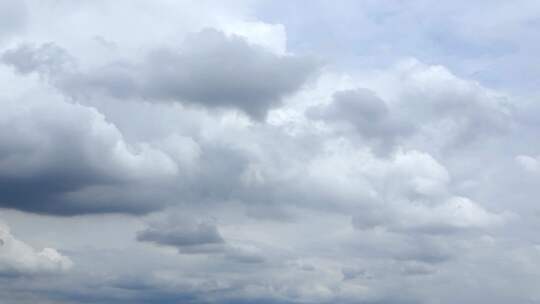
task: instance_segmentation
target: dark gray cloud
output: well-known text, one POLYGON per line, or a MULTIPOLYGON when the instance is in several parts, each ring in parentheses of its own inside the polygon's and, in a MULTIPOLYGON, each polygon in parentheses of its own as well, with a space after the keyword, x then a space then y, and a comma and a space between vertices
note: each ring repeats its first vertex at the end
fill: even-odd
POLYGON ((106 121, 100 113, 91 108, 60 102, 51 102, 46 105, 39 102, 29 103, 22 103, 3 101, 4 110, 0 116, 0 169, 0 206, 39 213, 69 214, 113 212, 144 213, 166 203, 159 200, 159 192, 178 171, 176 164, 168 155, 147 145, 131 146, 126 142, 117 128, 106 121), (140 188, 141 183, 160 183, 153 186, 140 188), (148 201, 155 201, 150 206, 148 201))
POLYGON ((265 258, 263 254, 259 252, 252 252, 237 248, 232 247, 227 250, 225 257, 229 260, 236 263, 249 264, 260 264, 265 262, 265 258))
POLYGON ((215 245, 218 245, 218 251, 220 246, 224 241, 216 226, 210 223, 199 222, 197 223, 187 223, 178 219, 175 220, 169 219, 169 221, 161 224, 151 226, 137 233, 137 240, 141 242, 147 242, 154 243, 159 245, 176 247, 182 253, 216 251, 215 245))

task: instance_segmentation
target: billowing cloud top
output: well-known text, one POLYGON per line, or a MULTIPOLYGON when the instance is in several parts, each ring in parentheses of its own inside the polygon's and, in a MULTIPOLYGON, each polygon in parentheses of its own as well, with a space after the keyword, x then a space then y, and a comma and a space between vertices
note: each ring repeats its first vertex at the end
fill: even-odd
POLYGON ((259 1, 110 1, 56 2, 0 0, 0 125, 0 219, 0 286, 0 298, 7 303, 318 303, 532 303, 539 302, 540 244, 537 239, 540 156, 538 109, 533 81, 539 73, 526 50, 536 50, 536 17, 540 6, 526 0, 511 6, 488 2, 443 4, 343 1, 336 3, 313 1, 307 4, 259 1))

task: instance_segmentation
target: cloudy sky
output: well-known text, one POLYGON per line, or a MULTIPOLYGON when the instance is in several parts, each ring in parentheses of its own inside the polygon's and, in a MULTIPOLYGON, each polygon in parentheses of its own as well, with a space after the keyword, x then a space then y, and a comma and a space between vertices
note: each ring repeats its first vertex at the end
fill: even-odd
POLYGON ((231 304, 362 303, 371 304, 540 303, 540 140, 540 60, 540 2, 532 0, 428 1, 424 0, 306 1, 45 0, 0 0, 0 291, 0 303, 76 304, 81 303, 231 304))

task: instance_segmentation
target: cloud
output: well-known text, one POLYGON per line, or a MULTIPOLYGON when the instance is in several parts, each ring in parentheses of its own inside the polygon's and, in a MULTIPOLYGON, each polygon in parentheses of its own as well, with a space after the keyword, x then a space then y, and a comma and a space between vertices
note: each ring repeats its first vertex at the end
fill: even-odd
POLYGON ((359 229, 370 229, 375 227, 408 233, 412 231, 431 234, 441 234, 454 232, 466 229, 486 228, 502 224, 508 219, 509 215, 492 213, 486 210, 479 204, 467 198, 453 195, 450 190, 451 178, 446 168, 439 163, 428 154, 412 151, 405 152, 401 151, 395 154, 389 163, 376 163, 365 169, 379 172, 380 176, 372 176, 381 185, 385 185, 378 194, 378 199, 360 211, 353 219, 353 225, 359 229))
POLYGON ((405 233, 409 233, 413 232, 431 234, 445 234, 454 233, 466 230, 483 229, 503 224, 510 219, 510 214, 497 214, 489 212, 476 203, 466 198, 460 197, 452 197, 446 201, 435 206, 423 206, 419 204, 412 204, 409 206, 396 206, 394 210, 388 210, 389 214, 385 214, 379 210, 375 214, 369 213, 358 216, 353 219, 353 224, 356 228, 361 229, 379 227, 393 231, 405 233))
POLYGON ((402 120, 391 113, 385 102, 381 99, 372 91, 368 89, 356 89, 335 92, 330 105, 311 107, 307 112, 308 117, 315 119, 320 119, 331 123, 340 122, 351 125, 361 136, 371 141, 375 141, 374 146, 385 151, 390 151, 397 144, 399 139, 410 135, 414 129, 413 124, 402 120))
POLYGON ((196 222, 185 218, 169 217, 166 221, 154 223, 145 229, 137 233, 137 240, 141 242, 148 242, 164 246, 170 246, 178 249, 179 253, 201 253, 218 251, 222 251, 222 247, 224 240, 220 234, 216 226, 210 223, 200 222, 196 222))
POLYGON ((307 118, 323 122, 337 135, 344 134, 349 137, 357 136, 361 142, 369 146, 377 153, 387 155, 398 147, 411 147, 424 149, 432 153, 446 153, 450 151, 459 151, 509 132, 514 124, 512 117, 515 113, 506 96, 502 94, 484 87, 475 81, 459 78, 445 67, 437 65, 427 65, 415 59, 409 59, 400 62, 389 70, 370 73, 359 80, 365 86, 352 89, 340 90, 334 93, 329 103, 309 107, 306 112, 307 118))
POLYGON ((263 252, 258 248, 253 246, 237 245, 235 246, 231 246, 227 248, 225 254, 225 258, 235 263, 250 264, 258 264, 265 263, 266 259, 263 252))
POLYGON ((73 266, 73 262, 67 257, 61 254, 56 250, 52 248, 45 248, 40 251, 33 248, 27 244, 16 238, 12 235, 8 226, 4 224, 0 223, 0 276, 15 276, 48 274, 61 273, 69 270, 73 266))
MULTIPOLYGON (((15 178, 26 171, 36 181, 25 189, 43 189, 39 201, 28 190, 2 206, 32 212, 60 215, 107 213, 145 214, 158 210, 163 218, 131 226, 123 237, 131 237, 134 244, 119 244, 114 246, 133 248, 129 262, 108 257, 107 264, 118 263, 119 267, 92 278, 96 281, 104 280, 100 292, 84 287, 62 296, 115 302, 119 299, 135 302, 146 298, 141 291, 133 291, 137 286, 152 294, 152 299, 175 299, 185 295, 210 302, 225 299, 281 299, 294 302, 343 299, 347 301, 380 299, 391 287, 389 276, 420 277, 407 270, 407 265, 417 263, 438 269, 461 259, 455 248, 464 248, 480 234, 505 223, 506 218, 471 198, 462 196, 453 188, 455 179, 441 157, 422 151, 421 146, 405 147, 414 134, 396 138, 392 149, 381 155, 364 144, 365 135, 326 133, 315 128, 298 134, 290 133, 280 126, 268 123, 252 124, 227 112, 220 116, 196 109, 107 98, 90 106, 67 102, 53 93, 43 103, 27 98, 18 103, 6 101, 5 123, 12 131, 3 135, 6 172, 6 182, 26 184, 15 178), (391 262, 396 265, 395 270, 366 268, 375 283, 357 293, 352 292, 365 278, 348 279, 344 288, 342 269, 358 263, 378 265, 391 262), (289 266, 292 262, 308 257, 319 260, 312 272, 289 266), (153 272, 156 278, 132 282, 124 277, 153 272), (43 182, 61 179, 66 188, 57 189, 43 182), (140 243, 145 243, 173 249, 179 253, 174 255, 140 243), (129 267, 125 265, 154 260, 146 266, 129 267), (153 117, 157 123, 140 125, 133 121, 148 121, 153 117), (123 290, 106 295, 112 284, 123 290), (170 208, 180 211, 181 217, 170 216, 170 208), (14 152, 26 150, 35 158, 14 152), (177 273, 189 273, 189 278, 179 278, 177 273), (75 179, 77 172, 85 172, 84 178, 75 179), (217 218, 210 222, 199 218, 217 218)), ((392 98, 378 98, 370 91, 355 91, 346 92, 353 97, 350 102, 361 104, 356 114, 391 118, 392 98)), ((96 257, 126 255, 126 251, 84 252, 79 248, 78 258, 88 255, 84 260, 89 269, 96 257)), ((354 106, 349 105, 339 115, 353 111, 354 106)), ((74 281, 85 280, 85 274, 78 274, 74 281)), ((30 77, 20 77, 25 81, 41 81, 30 77)), ((352 124, 354 116, 344 122, 352 124)))
POLYGON ((3 110, 0 116, 0 169, 0 206, 41 213, 70 214, 112 212, 145 212, 157 207, 147 206, 148 200, 141 201, 148 189, 135 189, 140 182, 165 181, 175 176, 178 171, 177 163, 166 154, 145 143, 134 145, 127 143, 118 129, 93 108, 57 101, 45 103, 31 102, 2 101, 3 110), (132 193, 122 193, 128 190, 132 193))
POLYGON ((1 57, 2 62, 11 66, 19 73, 24 75, 36 72, 47 77, 55 77, 56 73, 61 73, 71 65, 74 64, 73 60, 70 56, 67 51, 52 43, 48 43, 38 46, 27 44, 20 45, 15 49, 10 49, 4 52, 1 57))
POLYGON ((443 147, 456 148, 476 142, 485 137, 498 135, 508 131, 512 124, 512 107, 507 102, 505 96, 483 87, 479 83, 465 79, 461 79, 442 66, 431 66, 425 65, 415 60, 410 60, 399 65, 393 80, 398 87, 399 95, 394 102, 398 102, 401 110, 423 128, 423 132, 430 133, 430 137, 447 135, 443 147))
POLYGON ((161 48, 151 51, 139 62, 117 61, 95 69, 81 71, 68 68, 58 71, 67 55, 65 51, 51 44, 46 44, 39 47, 23 45, 5 52, 2 57, 4 63, 14 67, 18 72, 25 73, 36 71, 47 75, 51 81, 68 95, 78 99, 82 97, 103 94, 122 99, 137 99, 166 102, 177 102, 190 105, 196 105, 212 109, 234 109, 242 111, 254 119, 261 120, 265 118, 269 110, 279 106, 283 98, 296 92, 317 69, 317 63, 311 59, 287 54, 278 55, 256 45, 251 45, 239 36, 233 35, 228 36, 218 30, 206 29, 188 37, 184 42, 181 49, 161 48))
POLYGON ((230 242, 223 238, 216 224, 211 221, 204 221, 184 216, 170 214, 163 219, 151 221, 145 229, 137 232, 136 241, 143 242, 152 243, 156 245, 171 247, 177 249, 179 254, 201 254, 220 255, 227 261, 237 264, 259 264, 266 261, 261 251, 258 247, 248 244, 230 242))
MULTIPOLYGON (((284 15, 294 4, 277 3, 277 14, 259 2, 236 0, 221 4, 214 1, 133 1, 26 2, 27 13, 17 14, 19 4, 0 2, 10 15, 0 22, 10 23, 0 33, 0 159, 0 209, 17 234, 3 233, 0 242, 0 298, 10 303, 357 303, 496 303, 527 303, 539 300, 540 252, 537 240, 538 215, 537 204, 538 107, 524 97, 532 92, 513 93, 504 87, 490 85, 472 73, 488 63, 497 67, 515 47, 516 37, 505 37, 503 32, 516 33, 514 20, 534 15, 534 6, 516 18, 521 2, 499 9, 487 2, 466 7, 464 1, 434 7, 413 1, 398 5, 376 2, 311 3, 293 18, 284 15), (470 11, 490 11, 488 20, 470 18, 470 11), (445 34, 458 26, 461 32, 445 34), (471 27, 482 33, 466 33, 471 27)), ((526 21, 532 38, 538 22, 526 21)), ((528 76, 508 73, 518 81, 528 76)), ((520 53, 534 52, 534 48, 522 48, 520 53)))

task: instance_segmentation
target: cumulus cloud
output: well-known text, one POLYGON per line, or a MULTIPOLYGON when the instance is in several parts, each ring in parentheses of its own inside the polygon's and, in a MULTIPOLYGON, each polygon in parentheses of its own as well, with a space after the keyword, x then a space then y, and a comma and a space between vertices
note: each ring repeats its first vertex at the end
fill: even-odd
POLYGON ((216 224, 211 221, 198 220, 185 216, 170 214, 163 219, 151 221, 145 229, 137 232, 136 239, 140 242, 152 243, 159 246, 165 246, 177 249, 179 254, 202 254, 221 255, 224 259, 233 263, 248 264, 257 264, 262 263, 266 260, 260 249, 255 245, 227 241, 221 234, 216 224))
POLYGON ((125 211, 134 213, 154 209, 141 202, 137 203, 137 197, 122 199, 122 192, 142 181, 163 181, 176 175, 178 168, 175 161, 166 154, 145 143, 134 145, 127 143, 118 129, 93 108, 57 101, 47 103, 31 102, 2 101, 3 110, 0 116, 0 166, 1 170, 0 177, 0 206, 35 212, 64 214, 125 211))
POLYGON ((498 214, 485 210, 481 205, 466 198, 453 195, 450 188, 451 178, 446 168, 439 163, 429 155, 415 151, 399 152, 393 156, 392 163, 375 163, 366 168, 367 172, 377 172, 382 175, 370 177, 380 185, 384 185, 384 188, 375 187, 378 191, 376 199, 353 218, 353 225, 359 229, 370 229, 375 227, 408 233, 412 231, 431 234, 448 233, 470 229, 486 228, 504 223, 509 218, 510 214, 498 214))
MULTIPOLYGON (((411 20, 411 12, 423 13, 416 1, 391 7, 378 3, 326 5, 314 0, 292 19, 282 14, 290 4, 265 4, 250 1, 210 2, 89 1, 81 3, 28 1, 17 4, 0 0, 0 17, 10 15, 0 21, 0 81, 5 87, 0 92, 0 208, 16 232, 16 237, 0 225, 0 298, 11 303, 174 303, 448 303, 466 302, 507 303, 534 302, 539 299, 540 252, 536 236, 538 224, 537 176, 539 157, 537 106, 501 86, 481 82, 459 66, 425 55, 435 50, 432 44, 416 45, 418 36, 440 37, 440 29, 424 28, 411 20), (366 26, 340 26, 349 19, 366 26), (316 59, 326 54, 324 69, 316 59), (50 243, 59 250, 41 247, 50 243), (414 48, 396 49, 412 43, 414 48), (410 54, 419 59, 402 59, 410 54), (352 34, 350 28, 363 28, 352 34)), ((511 29, 513 15, 506 11, 497 16, 511 29)), ((419 14, 430 25, 444 16, 419 14)), ((470 58, 460 58, 468 65, 483 65, 470 58)), ((459 9, 448 14, 463 22, 459 9)), ((457 23, 445 17, 445 30, 457 23)), ((477 46, 492 45, 482 40, 477 46)))
POLYGON ((45 248, 40 251, 33 248, 31 246, 16 238, 12 235, 8 226, 0 222, 0 276, 16 276, 27 275, 50 274, 65 272, 73 267, 73 262, 67 257, 61 254, 56 250, 52 248, 45 248))
POLYGON ((61 67, 68 56, 64 50, 51 44, 46 44, 39 47, 23 45, 5 52, 2 57, 3 62, 14 67, 18 72, 25 73, 35 71, 47 74, 53 83, 69 95, 79 99, 83 96, 87 96, 103 94, 122 99, 140 99, 154 101, 177 102, 210 108, 237 109, 258 120, 264 119, 269 110, 280 105, 282 99, 298 90, 317 69, 317 64, 313 59, 286 54, 275 54, 259 46, 250 44, 240 36, 232 35, 228 36, 218 30, 206 29, 188 37, 179 50, 167 48, 156 49, 150 52, 139 62, 118 61, 92 70, 82 71, 61 67))
MULTIPOLYGON (((314 129, 297 136, 271 124, 241 124, 211 119, 208 113, 182 108, 160 113, 167 122, 167 116, 184 118, 195 112, 201 120, 187 133, 184 126, 161 133, 149 129, 145 140, 137 140, 137 132, 132 132, 128 139, 117 125, 108 121, 109 107, 98 104, 94 107, 48 98, 44 104, 25 100, 19 104, 6 102, 5 123, 13 131, 4 133, 5 189, 31 189, 20 186, 30 184, 33 191, 5 192, 5 207, 33 212, 64 215, 111 212, 141 214, 173 205, 181 210, 183 217, 168 217, 169 210, 164 209, 164 219, 148 222, 145 229, 133 228, 136 241, 176 249, 182 262, 211 258, 216 265, 206 267, 196 263, 189 271, 197 278, 195 282, 178 282, 174 275, 146 282, 118 283, 150 288, 157 293, 157 298, 171 292, 171 286, 177 287, 176 298, 183 292, 204 298, 212 286, 226 287, 232 292, 221 294, 232 299, 284 298, 288 301, 324 299, 378 299, 377 292, 370 289, 361 295, 348 294, 361 279, 346 280, 350 290, 336 290, 343 278, 341 269, 355 264, 351 257, 360 255, 364 261, 397 263, 396 271, 400 276, 413 277, 414 270, 407 270, 410 263, 444 265, 460 258, 451 247, 438 238, 449 240, 468 233, 472 236, 505 223, 507 218, 454 191, 452 173, 434 155, 400 145, 410 134, 395 137, 392 148, 382 156, 364 144, 363 138, 376 139, 378 130, 366 131, 370 123, 355 126, 353 132, 365 132, 360 140, 353 135, 337 136, 314 129), (289 269, 290 262, 320 251, 322 262, 312 271, 289 269), (226 229, 211 221, 200 221, 189 218, 193 209, 224 221, 226 229), (252 284, 237 278, 239 272, 244 276, 256 266, 263 277, 251 277, 252 284), (300 230, 318 230, 320 237, 337 233, 337 239, 330 236, 317 241, 300 230), (331 266, 324 256, 341 256, 343 263, 331 266), (277 221, 286 229, 275 233, 267 225, 277 221), (63 188, 56 188, 44 183, 51 180, 62 180, 63 188), (335 217, 340 219, 325 226, 316 222, 335 217), (345 248, 344 253, 326 252, 339 245, 345 248), (304 222, 306 214, 314 214, 315 223, 304 222), (299 280, 303 283, 293 288, 282 287, 299 280), (268 277, 280 278, 271 284, 265 283, 268 277), (329 276, 323 283, 316 281, 320 276, 329 276), (355 240, 359 234, 363 239, 359 244, 355 240)), ((356 90, 337 98, 358 115, 387 117, 379 121, 392 120, 391 106, 368 91, 356 90), (361 103, 359 109, 349 103, 361 103)), ((141 107, 141 103, 123 103, 116 99, 107 99, 111 107, 141 107)), ((155 109, 169 108, 161 104, 149 104, 146 113, 151 118, 155 109)), ((118 124, 129 131, 129 120, 119 120, 118 124)), ((382 278, 390 269, 369 276, 382 278)), ((352 115, 344 122, 353 124, 356 116, 352 115)), ((145 247, 156 255, 163 251, 145 247)), ((339 115, 349 112, 341 108, 339 115)))
MULTIPOLYGON (((413 119, 417 120, 426 133, 436 131, 449 136, 444 144, 449 147, 460 147, 466 144, 470 144, 487 136, 500 134, 508 130, 512 123, 511 117, 512 113, 512 108, 507 102, 504 95, 492 91, 473 81, 461 79, 442 66, 428 66, 412 59, 397 66, 397 72, 393 80, 398 87, 399 96, 393 102, 399 102, 402 110, 413 119)), ((438 136, 434 134, 430 136, 438 136)))
POLYGON ((427 65, 415 59, 401 61, 391 70, 378 72, 363 80, 366 87, 339 91, 332 94, 332 99, 328 104, 312 106, 306 112, 308 118, 324 122, 337 131, 356 134, 376 151, 385 154, 400 146, 414 146, 433 151, 455 151, 466 146, 473 145, 508 132, 512 128, 514 109, 508 102, 505 96, 482 86, 477 82, 459 78, 443 66, 427 65))

